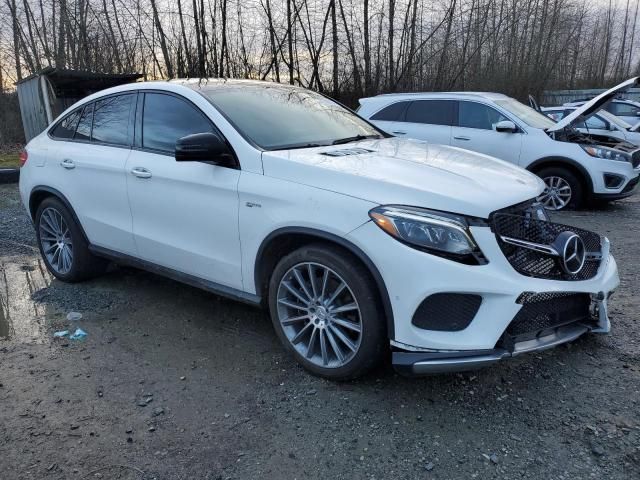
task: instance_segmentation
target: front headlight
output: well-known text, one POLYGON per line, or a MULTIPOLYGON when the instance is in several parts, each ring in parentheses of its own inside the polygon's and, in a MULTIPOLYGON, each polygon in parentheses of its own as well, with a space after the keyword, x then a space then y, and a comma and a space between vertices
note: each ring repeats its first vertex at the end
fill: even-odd
POLYGON ((593 157, 611 160, 631 162, 631 155, 625 152, 610 148, 601 146, 586 145, 580 144, 581 148, 588 154, 593 157))
POLYGON ((418 249, 443 257, 469 264, 483 264, 487 263, 471 234, 468 220, 463 216, 413 207, 397 206, 381 206, 373 209, 368 213, 371 219, 384 231, 401 242, 418 249))

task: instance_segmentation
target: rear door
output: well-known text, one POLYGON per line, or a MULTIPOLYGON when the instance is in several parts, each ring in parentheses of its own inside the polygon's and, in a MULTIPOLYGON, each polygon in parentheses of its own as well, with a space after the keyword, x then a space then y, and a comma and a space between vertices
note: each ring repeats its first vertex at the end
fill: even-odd
POLYGON ((138 106, 140 111, 136 125, 136 146, 126 165, 129 200, 133 219, 133 230, 139 258, 184 273, 234 288, 242 288, 238 221, 238 183, 241 170, 200 162, 175 162, 175 142, 180 138, 195 133, 212 132, 222 136, 210 119, 188 100, 175 94, 154 91, 141 94, 138 106))
POLYGON ((400 136, 421 140, 436 144, 450 145, 451 139, 451 130, 454 118, 455 101, 449 100, 435 100, 414 100, 407 107, 404 120, 396 123, 393 128, 393 133, 400 136))
POLYGON ((400 136, 406 135, 406 132, 403 131, 399 122, 404 122, 407 108, 411 102, 409 101, 399 101, 388 105, 370 117, 371 122, 386 132, 393 135, 400 136))
POLYGON ((458 101, 457 125, 452 128, 452 145, 478 152, 517 164, 519 161, 522 144, 522 137, 524 133, 520 130, 514 133, 506 132, 497 132, 494 127, 499 121, 511 120, 489 105, 474 101, 458 101))
POLYGON ((51 132, 52 139, 61 141, 51 165, 51 184, 66 196, 77 215, 90 243, 128 254, 135 253, 130 212, 126 188, 125 165, 130 154, 133 137, 133 120, 135 116, 136 93, 128 93, 108 96, 88 104, 63 119, 51 132))

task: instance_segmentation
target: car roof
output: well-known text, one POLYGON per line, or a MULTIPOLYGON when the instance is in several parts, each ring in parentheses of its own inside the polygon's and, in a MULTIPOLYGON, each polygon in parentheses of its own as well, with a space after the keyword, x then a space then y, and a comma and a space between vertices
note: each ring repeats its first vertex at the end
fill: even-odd
POLYGON ((397 93, 390 93, 378 95, 370 98, 396 98, 401 99, 422 98, 445 99, 458 98, 462 99, 467 98, 480 98, 489 100, 506 99, 511 98, 503 94, 492 92, 453 91, 451 92, 419 92, 397 93))

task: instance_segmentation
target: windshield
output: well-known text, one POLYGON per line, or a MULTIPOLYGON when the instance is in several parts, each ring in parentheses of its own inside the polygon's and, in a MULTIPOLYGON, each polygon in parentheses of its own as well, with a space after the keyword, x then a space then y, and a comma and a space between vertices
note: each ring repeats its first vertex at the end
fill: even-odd
POLYGON ((501 99, 495 100, 496 104, 515 116, 522 121, 531 127, 543 129, 552 127, 556 124, 553 120, 528 106, 521 103, 513 99, 509 98, 510 99, 501 99))
POLYGON ((600 110, 598 113, 601 117, 605 119, 609 122, 616 125, 621 128, 627 130, 631 128, 632 126, 621 118, 614 115, 605 110, 600 110))
POLYGON ((203 89, 202 92, 211 102, 235 127, 243 136, 261 148, 267 150, 273 150, 344 143, 365 138, 379 138, 383 136, 378 130, 353 113, 331 100, 317 93, 308 90, 275 84, 259 85, 224 85, 203 89))

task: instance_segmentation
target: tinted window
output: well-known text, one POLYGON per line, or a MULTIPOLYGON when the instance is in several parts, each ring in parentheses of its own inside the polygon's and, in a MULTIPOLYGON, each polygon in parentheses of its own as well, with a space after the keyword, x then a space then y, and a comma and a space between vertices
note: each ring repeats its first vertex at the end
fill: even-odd
POLYGON ((440 125, 453 125, 454 109, 455 105, 454 101, 444 100, 421 100, 411 102, 406 113, 406 122, 440 125))
POLYGON ((400 121, 404 120, 404 114, 410 102, 396 102, 384 108, 380 111, 375 114, 371 117, 372 120, 389 121, 400 121))
POLYGON ((80 115, 82 109, 78 109, 65 117, 53 130, 51 134, 57 138, 64 139, 68 139, 73 138, 80 115))
POLYGON ((609 107, 609 111, 615 115, 628 116, 636 116, 640 112, 640 108, 632 104, 619 102, 612 102, 609 107))
POLYGON ((175 149, 175 144, 178 139, 191 134, 209 132, 214 132, 211 123, 197 110, 185 101, 173 96, 161 94, 147 93, 145 96, 143 118, 143 147, 173 153, 175 149))
POLYGON ((95 103, 95 109, 93 123, 92 140, 99 142, 121 145, 129 145, 129 125, 131 109, 134 104, 134 95, 129 94, 127 95, 113 96, 100 100, 95 103))
POLYGON ((495 124, 501 121, 508 120, 505 116, 501 114, 496 110, 486 105, 474 102, 469 102, 463 101, 459 103, 458 125, 461 127, 490 130, 494 129, 495 124))
POLYGON ((93 102, 85 107, 80 118, 75 134, 74 139, 89 140, 91 135, 92 116, 93 108, 93 102))

